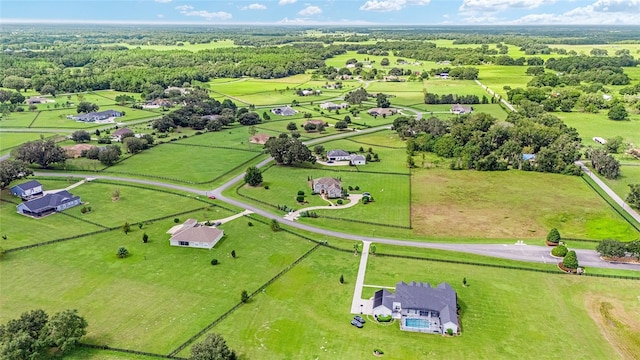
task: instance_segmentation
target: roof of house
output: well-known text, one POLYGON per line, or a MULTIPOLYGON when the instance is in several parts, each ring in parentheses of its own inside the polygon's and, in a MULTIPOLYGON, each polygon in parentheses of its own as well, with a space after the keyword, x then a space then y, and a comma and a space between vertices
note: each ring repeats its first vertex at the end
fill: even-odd
POLYGON ((307 124, 312 124, 316 125, 321 124, 326 125, 326 122, 322 120, 316 119, 312 119, 314 120, 309 120, 304 123, 303 126, 307 124))
POLYGON ((373 109, 369 109, 368 112, 370 114, 376 113, 380 115, 392 115, 396 113, 398 111, 394 108, 371 108, 373 109))
POLYGON ((272 135, 260 133, 255 135, 250 138, 250 142, 260 144, 264 144, 272 137, 274 137, 272 135))
POLYGON ((21 205, 28 209, 31 212, 37 213, 49 209, 54 208, 60 205, 73 200, 79 199, 79 197, 73 195, 65 190, 63 190, 56 193, 50 193, 43 196, 39 198, 24 202, 21 205))
POLYGON ((456 104, 451 107, 451 111, 456 112, 470 112, 472 111, 472 107, 468 106, 464 106, 459 104, 456 104))
POLYGON ((356 154, 351 154, 351 161, 366 161, 366 157, 362 155, 356 154))
POLYGON ((324 177, 322 178, 314 179, 312 184, 319 184, 327 186, 340 186, 340 180, 330 177, 324 177))
POLYGON ((297 112, 297 111, 289 106, 285 106, 283 107, 279 107, 272 109, 272 112, 277 113, 280 115, 287 116, 295 115, 297 112))
POLYGON ((351 155, 347 152, 343 150, 339 149, 334 149, 336 150, 331 150, 327 152, 327 156, 330 157, 347 157, 351 155))
POLYGON ((31 180, 20 184, 18 184, 11 188, 18 188, 24 191, 32 189, 43 185, 36 180, 31 180))
POLYGON ((412 282, 408 283, 400 282, 396 284, 395 293, 392 293, 385 289, 377 291, 374 296, 374 308, 378 306, 383 305, 389 309, 393 309, 393 302, 400 302, 403 309, 409 309, 430 310, 439 311, 440 315, 440 319, 442 323, 451 322, 458 325, 457 310, 457 295, 454 289, 448 283, 444 282, 435 287, 431 287, 430 283, 412 282))
POLYGON ((122 128, 118 129, 112 133, 112 137, 116 137, 121 136, 127 133, 133 133, 133 131, 125 127, 126 128, 122 128))
POLYGON ((105 117, 117 117, 122 116, 122 113, 114 110, 109 109, 111 110, 107 110, 99 112, 92 112, 84 114, 79 114, 73 117, 75 119, 90 119, 98 117, 102 118, 105 117))
POLYGON ((170 241, 185 241, 189 242, 212 243, 217 240, 219 236, 223 234, 222 230, 212 227, 200 225, 198 224, 196 219, 188 219, 183 225, 181 229, 175 232, 171 237, 170 241))

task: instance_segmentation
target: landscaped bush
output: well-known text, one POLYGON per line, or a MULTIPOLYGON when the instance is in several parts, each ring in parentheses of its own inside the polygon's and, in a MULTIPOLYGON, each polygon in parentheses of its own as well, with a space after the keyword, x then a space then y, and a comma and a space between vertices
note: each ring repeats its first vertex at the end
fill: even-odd
POLYGON ((296 199, 296 201, 300 203, 304 202, 304 196, 297 196, 296 199))
POLYGON ((253 225, 253 224, 250 220, 247 225, 250 227, 254 226, 253 225))
POLYGON ((382 316, 378 315, 376 318, 378 322, 390 322, 392 319, 392 315, 382 316))
POLYGON ((453 336, 453 330, 451 328, 447 328, 446 331, 446 332, 449 336, 453 336))
POLYGON ((343 204, 343 200, 341 199, 339 199, 336 201, 338 205, 342 205, 343 204))
POLYGON ((179 223, 180 221, 180 219, 178 218, 174 218, 174 223, 179 223))
POLYGON ((557 228, 552 228, 554 229, 551 229, 547 236, 547 241, 551 243, 558 244, 561 238, 559 231, 558 232, 557 228))
POLYGON ((214 266, 219 264, 219 261, 218 260, 214 258, 214 259, 211 260, 211 265, 215 265, 214 266))
POLYGON ((551 252, 552 255, 558 257, 564 257, 567 255, 568 251, 567 247, 563 245, 559 245, 561 246, 554 247, 551 252))
POLYGON ((268 184, 267 186, 266 184, 264 187, 265 190, 268 190, 269 188, 268 184))
POLYGON ((360 190, 359 186, 355 186, 354 190, 355 188, 355 191, 359 191, 360 190))
POLYGON ((573 270, 578 269, 579 265, 577 257, 576 252, 572 250, 567 253, 562 262, 562 265, 566 268, 573 270))
POLYGON ((297 194, 299 196, 303 196, 305 195, 304 191, 300 190, 299 190, 297 194))
POLYGON ((354 190, 352 186, 348 186, 348 190, 351 191, 353 191, 354 190))

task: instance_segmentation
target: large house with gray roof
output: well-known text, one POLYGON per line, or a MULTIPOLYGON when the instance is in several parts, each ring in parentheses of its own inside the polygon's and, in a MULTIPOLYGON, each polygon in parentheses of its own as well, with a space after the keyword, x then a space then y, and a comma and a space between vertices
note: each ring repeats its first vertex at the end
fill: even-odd
POLYGON ((21 214, 38 218, 57 212, 62 211, 81 204, 81 200, 79 196, 75 196, 65 190, 47 194, 41 197, 30 200, 17 205, 17 211, 21 214))
POLYGON ((73 116, 68 116, 68 118, 78 121, 87 122, 93 122, 105 120, 123 116, 124 114, 121 112, 113 110, 106 110, 99 112, 92 112, 84 114, 80 114, 73 116))
POLYGON ((328 198, 340 198, 342 195, 342 189, 340 180, 335 178, 327 177, 323 177, 325 178, 313 179, 312 184, 312 188, 314 192, 325 196, 328 198))
POLYGON ((444 282, 433 288, 429 283, 412 282, 408 283, 400 282, 396 284, 395 294, 386 289, 380 290, 375 293, 373 303, 373 315, 378 316, 391 316, 399 321, 401 330, 408 331, 441 334, 446 334, 449 328, 455 335, 459 329, 459 323, 457 311, 457 293, 449 284, 444 282))

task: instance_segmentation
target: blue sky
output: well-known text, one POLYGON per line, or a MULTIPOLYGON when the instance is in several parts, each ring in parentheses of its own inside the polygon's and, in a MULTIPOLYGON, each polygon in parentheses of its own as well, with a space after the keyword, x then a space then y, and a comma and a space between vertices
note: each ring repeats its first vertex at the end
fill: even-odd
POLYGON ((640 0, 320 0, 316 1, 302 0, 259 0, 237 1, 214 0, 0 0, 0 24, 25 21, 52 22, 120 23, 241 24, 342 25, 367 25, 371 24, 406 25, 551 25, 589 24, 594 25, 640 25, 640 0))

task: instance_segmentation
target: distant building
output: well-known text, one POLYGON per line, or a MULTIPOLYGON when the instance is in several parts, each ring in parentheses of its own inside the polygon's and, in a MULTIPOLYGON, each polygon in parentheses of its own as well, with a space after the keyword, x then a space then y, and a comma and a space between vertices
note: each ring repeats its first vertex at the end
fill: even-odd
POLYGON ((181 95, 189 94, 191 91, 191 89, 189 88, 178 87, 170 86, 171 87, 167 87, 164 91, 165 94, 168 94, 173 91, 179 91, 181 95))
POLYGON ((368 109, 368 113, 373 116, 389 116, 397 114, 398 110, 394 108, 373 108, 369 110, 368 109))
POLYGON ((92 122, 101 121, 114 118, 121 117, 125 114, 114 110, 105 110, 107 111, 96 112, 92 112, 84 114, 80 114, 73 116, 68 116, 68 118, 78 121, 87 122, 92 122))
POLYGON ((289 106, 285 106, 283 107, 279 107, 272 109, 271 110, 272 113, 276 115, 285 116, 292 116, 298 113, 299 112, 289 106))
POLYGON ((314 192, 325 196, 328 198, 340 198, 342 195, 341 181, 335 178, 325 177, 324 178, 314 179, 312 182, 312 188, 314 192))
POLYGON ((274 137, 274 136, 267 134, 256 134, 250 138, 250 142, 252 143, 259 144, 265 144, 270 138, 274 137))
POLYGON ((17 211, 21 214, 38 218, 76 206, 82 203, 79 196, 74 196, 65 190, 54 193, 50 193, 38 198, 27 201, 17 205, 17 211))
POLYGON ((307 125, 308 124, 312 124, 316 126, 320 125, 327 126, 327 124, 325 121, 317 119, 311 119, 313 120, 309 120, 303 123, 303 127, 307 125))
POLYGON ((460 105, 461 104, 456 104, 451 107, 450 112, 453 114, 459 115, 464 114, 470 113, 473 111, 473 107, 460 105))
POLYGON ((320 103, 320 108, 324 110, 334 111, 337 110, 345 109, 349 108, 350 105, 348 103, 344 102, 340 104, 336 104, 332 102, 325 102, 321 104, 320 103))
POLYGON ((41 196, 43 193, 43 185, 36 180, 31 180, 14 186, 10 190, 12 195, 20 197, 24 200, 27 200, 32 198, 41 196))
POLYGON ((31 105, 47 103, 51 103, 55 102, 55 100, 41 97, 32 97, 26 100, 26 104, 31 105))
POLYGON ((362 155, 355 154, 351 154, 350 157, 350 161, 351 165, 365 165, 366 163, 366 157, 362 155))
POLYGON ((133 131, 125 127, 126 128, 121 128, 115 131, 111 134, 111 138, 112 140, 117 142, 121 142, 123 138, 123 135, 130 133, 133 134, 133 131))
POLYGON ((351 154, 343 150, 337 149, 335 150, 331 150, 327 152, 327 159, 333 161, 347 161, 351 159, 351 154))

